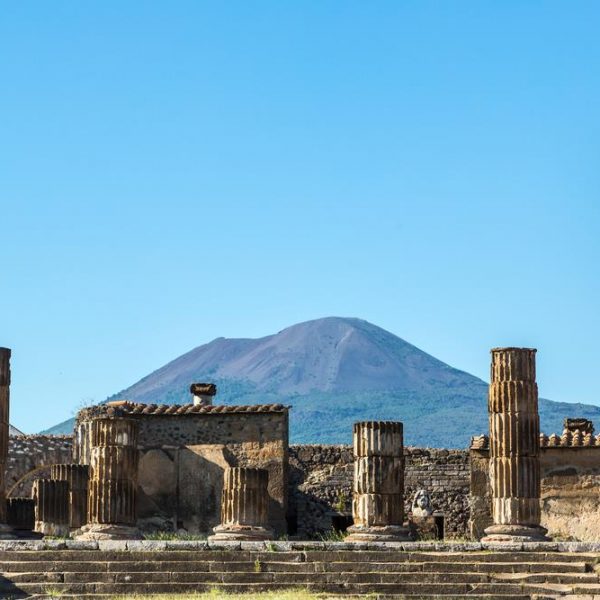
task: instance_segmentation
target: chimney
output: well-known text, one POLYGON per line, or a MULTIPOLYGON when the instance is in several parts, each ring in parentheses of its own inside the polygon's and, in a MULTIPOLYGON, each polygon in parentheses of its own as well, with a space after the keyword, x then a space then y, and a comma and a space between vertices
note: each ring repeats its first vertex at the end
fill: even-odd
POLYGON ((211 406, 213 403, 213 398, 217 392, 217 388, 215 384, 209 383, 193 383, 190 387, 190 391, 193 396, 193 404, 196 405, 211 406))

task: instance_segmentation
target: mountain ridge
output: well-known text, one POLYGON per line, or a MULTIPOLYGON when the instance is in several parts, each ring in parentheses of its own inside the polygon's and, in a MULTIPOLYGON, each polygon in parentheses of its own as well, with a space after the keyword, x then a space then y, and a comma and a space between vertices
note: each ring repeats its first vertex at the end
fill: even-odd
MULTIPOLYGON (((218 387, 217 404, 247 404, 277 402, 291 405, 290 427, 292 443, 346 443, 350 441, 352 423, 357 420, 394 419, 404 421, 406 443, 447 447, 466 447, 471 436, 487 430, 487 384, 475 376, 450 366, 399 337, 365 320, 348 317, 327 317, 293 325, 274 334, 258 338, 216 338, 181 355, 110 398, 160 404, 183 404, 190 403, 189 386, 192 381, 214 381, 218 387)), ((589 418, 600 417, 600 407, 562 403, 540 399, 541 426, 560 430, 562 417, 577 415, 589 418)), ((46 432, 63 432, 71 420, 52 428, 46 432)))

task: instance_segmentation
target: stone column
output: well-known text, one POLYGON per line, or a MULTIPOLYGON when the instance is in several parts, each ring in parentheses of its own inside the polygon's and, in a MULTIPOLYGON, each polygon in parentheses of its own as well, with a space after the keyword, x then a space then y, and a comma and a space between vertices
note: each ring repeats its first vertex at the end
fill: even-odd
POLYGON ((221 524, 214 528, 214 535, 209 538, 210 541, 244 540, 255 541, 273 539, 273 532, 268 526, 268 508, 269 504, 268 483, 268 471, 263 469, 234 467, 225 469, 221 505, 221 524))
POLYGON ((61 481, 67 481, 69 488, 69 525, 71 529, 79 529, 87 523, 87 497, 88 489, 89 469, 88 465, 70 464, 51 465, 51 479, 61 481))
POLYGON ((101 417, 92 420, 91 428, 90 476, 88 486, 88 524, 81 529, 81 539, 138 539, 142 537, 136 527, 136 499, 138 456, 137 443, 138 423, 135 419, 101 417))
POLYGON ((10 364, 11 350, 7 348, 0 348, 0 539, 11 539, 15 537, 12 533, 12 528, 7 524, 5 478, 9 438, 9 409, 10 387, 10 364))
POLYGON ((359 422, 354 424, 353 431, 354 457, 353 524, 348 530, 351 534, 345 539, 352 542, 373 541, 405 541, 410 539, 409 529, 404 526, 404 477, 403 426, 401 422, 384 422, 359 422))
POLYGON ((68 483, 65 481, 57 481, 46 479, 36 479, 33 484, 32 495, 35 502, 35 525, 34 530, 45 535, 65 537, 69 535, 69 523, 68 510, 69 500, 68 483))
POLYGON ((496 348, 491 351, 492 355, 488 405, 490 429, 490 481, 492 489, 492 505, 493 525, 485 529, 486 536, 482 541, 544 541, 546 530, 540 526, 540 482, 538 394, 535 369, 535 349, 521 348, 496 348))

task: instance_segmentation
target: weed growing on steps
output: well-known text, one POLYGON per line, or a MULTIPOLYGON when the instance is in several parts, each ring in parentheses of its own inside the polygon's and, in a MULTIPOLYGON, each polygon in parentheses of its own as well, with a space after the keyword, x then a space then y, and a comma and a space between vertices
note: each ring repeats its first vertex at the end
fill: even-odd
POLYGON ((319 535, 319 541, 328 542, 343 542, 348 535, 346 532, 342 532, 334 529, 331 529, 326 532, 319 535))
POLYGON ((44 594, 49 597, 52 598, 57 598, 63 596, 65 592, 62 591, 57 588, 49 586, 45 588, 45 590, 44 594))

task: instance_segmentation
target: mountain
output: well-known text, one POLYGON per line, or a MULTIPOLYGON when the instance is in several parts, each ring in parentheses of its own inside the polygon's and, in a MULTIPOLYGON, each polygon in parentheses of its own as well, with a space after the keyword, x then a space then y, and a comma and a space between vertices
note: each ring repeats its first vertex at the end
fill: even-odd
MULTIPOLYGON (((348 443, 351 438, 352 423, 359 420, 401 420, 405 424, 405 444, 453 448, 467 446, 472 435, 487 431, 487 384, 478 378, 451 367, 384 329, 360 319, 329 317, 295 325, 269 336, 257 339, 234 339, 218 338, 179 357, 109 399, 126 399, 136 402, 173 404, 190 402, 189 385, 195 381, 214 381, 219 391, 216 402, 226 404, 246 404, 280 402, 291 406, 290 428, 292 443, 348 443)), ((542 431, 562 431, 562 419, 567 416, 600 417, 600 407, 556 402, 540 399, 540 414, 542 431)), ((64 433, 72 430, 73 419, 49 429, 45 433, 64 433)))

